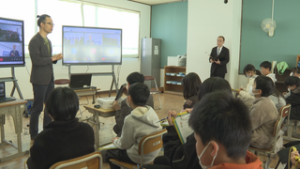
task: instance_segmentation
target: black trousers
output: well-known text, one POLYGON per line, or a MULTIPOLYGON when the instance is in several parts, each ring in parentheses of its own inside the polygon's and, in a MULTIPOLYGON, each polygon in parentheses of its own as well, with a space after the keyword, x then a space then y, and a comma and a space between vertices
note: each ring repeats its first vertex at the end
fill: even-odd
POLYGON ((136 163, 132 161, 127 154, 126 150, 114 149, 110 150, 107 150, 105 157, 108 161, 111 169, 120 169, 121 167, 115 165, 110 162, 109 159, 117 159, 117 160, 129 163, 135 164, 136 163))
POLYGON ((143 168, 148 169, 172 169, 169 159, 165 156, 160 156, 156 158, 155 159, 153 163, 154 164, 150 164, 142 166, 141 169, 145 169, 143 168))
MULTIPOLYGON (((33 106, 30 119, 30 132, 31 140, 35 139, 34 138, 38 133, 38 128, 39 116, 40 114, 43 110, 43 106, 47 99, 50 93, 54 88, 54 83, 53 81, 48 85, 37 85, 33 84, 34 99, 33 106)), ((46 125, 52 121, 51 117, 49 116, 47 112, 44 112, 43 124, 43 128, 45 128, 46 125)))
POLYGON ((225 78, 225 74, 227 73, 223 73, 214 71, 215 72, 211 72, 210 77, 219 77, 224 79, 225 78))

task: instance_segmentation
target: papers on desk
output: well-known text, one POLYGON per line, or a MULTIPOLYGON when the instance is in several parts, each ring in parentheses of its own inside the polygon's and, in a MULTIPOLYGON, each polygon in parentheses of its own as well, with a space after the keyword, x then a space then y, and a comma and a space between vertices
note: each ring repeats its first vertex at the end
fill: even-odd
POLYGON ((99 148, 98 150, 106 150, 113 149, 117 149, 117 147, 112 143, 110 144, 109 144, 105 146, 99 148))
POLYGON ((193 132, 193 131, 190 127, 188 123, 188 121, 190 117, 190 113, 185 112, 183 113, 179 113, 176 118, 173 118, 173 121, 175 128, 182 143, 183 144, 185 144, 188 136, 192 134, 193 132))

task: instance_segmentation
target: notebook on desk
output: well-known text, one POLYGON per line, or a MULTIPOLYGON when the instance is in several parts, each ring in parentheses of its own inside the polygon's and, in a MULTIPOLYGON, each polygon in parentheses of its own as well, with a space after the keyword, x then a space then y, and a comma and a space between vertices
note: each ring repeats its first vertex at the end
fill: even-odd
POLYGON ((0 82, 0 103, 9 101, 13 101, 17 99, 10 97, 6 97, 5 86, 5 82, 0 82))

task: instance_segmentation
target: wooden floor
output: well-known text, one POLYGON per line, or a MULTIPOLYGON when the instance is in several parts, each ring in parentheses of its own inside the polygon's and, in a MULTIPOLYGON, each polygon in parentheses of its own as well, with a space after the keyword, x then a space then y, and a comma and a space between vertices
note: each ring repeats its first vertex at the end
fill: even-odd
MULTIPOLYGON (((169 110, 181 111, 184 100, 182 96, 167 94, 161 94, 160 96, 162 104, 162 109, 156 111, 159 117, 160 118, 164 118, 169 110)), ((108 118, 100 118, 100 121, 104 123, 100 128, 100 144, 111 140, 111 138, 115 136, 115 134, 112 129, 113 125, 115 124, 114 117, 108 118)), ((26 155, 7 162, 0 163, 0 169, 24 169, 24 163, 27 159, 29 155, 26 155)), ((14 132, 14 127, 12 117, 6 116, 5 132, 6 138, 14 143, 17 141, 16 136, 14 132)), ((23 125, 22 142, 23 150, 29 150, 30 144, 30 140, 29 131, 27 125, 29 122, 29 118, 23 118, 23 125)), ((84 104, 92 103, 92 97, 85 98, 87 97, 81 97, 80 101, 82 114, 78 111, 77 117, 85 118, 91 116, 91 114, 83 108, 84 104)), ((4 157, 11 154, 15 153, 16 149, 12 148, 11 145, 0 149, 0 157, 4 157)), ((158 100, 157 95, 154 95, 154 101, 155 107, 159 107, 159 104, 158 100)), ((277 156, 276 159, 273 159, 270 167, 274 168, 278 160, 277 156)), ((41 131, 42 127, 42 115, 40 117, 39 128, 41 131)), ((104 162, 104 169, 108 169, 110 168, 108 164, 104 162)), ((266 159, 260 155, 260 160, 264 161, 266 159)), ((107 95, 102 95, 99 97, 107 97, 107 95)))

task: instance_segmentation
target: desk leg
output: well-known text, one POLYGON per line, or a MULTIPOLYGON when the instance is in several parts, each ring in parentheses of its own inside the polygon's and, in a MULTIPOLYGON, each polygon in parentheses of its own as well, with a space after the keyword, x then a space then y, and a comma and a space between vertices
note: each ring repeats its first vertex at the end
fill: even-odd
POLYGON ((3 144, 5 139, 4 127, 5 121, 5 115, 0 115, 0 121, 1 127, 0 125, 1 129, 1 144, 3 144))
POLYGON ((23 122, 22 118, 22 114, 19 112, 23 112, 23 111, 19 105, 18 107, 16 107, 15 115, 17 120, 16 119, 17 123, 16 125, 15 123, 15 127, 17 128, 16 132, 17 136, 18 152, 21 153, 22 151, 21 135, 22 131, 22 127, 23 123, 21 122, 23 122))
MULTIPOLYGON (((21 132, 22 134, 22 121, 23 123, 22 116, 22 112, 24 111, 24 107, 25 105, 17 105, 19 106, 14 106, 7 108, 1 110, 8 112, 5 114, 10 114, 13 118, 13 120, 15 128, 15 132, 17 135, 17 146, 16 146, 13 144, 6 141, 4 137, 4 130, 3 123, 0 123, 1 125, 1 137, 2 141, 1 146, 4 145, 10 145, 18 149, 18 153, 8 156, 0 158, 0 163, 3 162, 8 161, 13 159, 24 155, 29 154, 29 152, 28 150, 23 152, 22 151, 21 132), (23 108, 21 107, 23 106, 23 108)), ((0 116, 0 121, 3 121, 3 117, 4 118, 6 117, 0 116)))
POLYGON ((99 132, 100 128, 99 114, 96 112, 94 112, 94 116, 95 120, 94 118, 95 124, 95 132, 94 130, 95 134, 95 146, 96 152, 98 150, 99 146, 99 133, 100 131, 99 132))
POLYGON ((92 104, 95 104, 95 97, 97 89, 96 90, 93 94, 93 100, 92 104))

